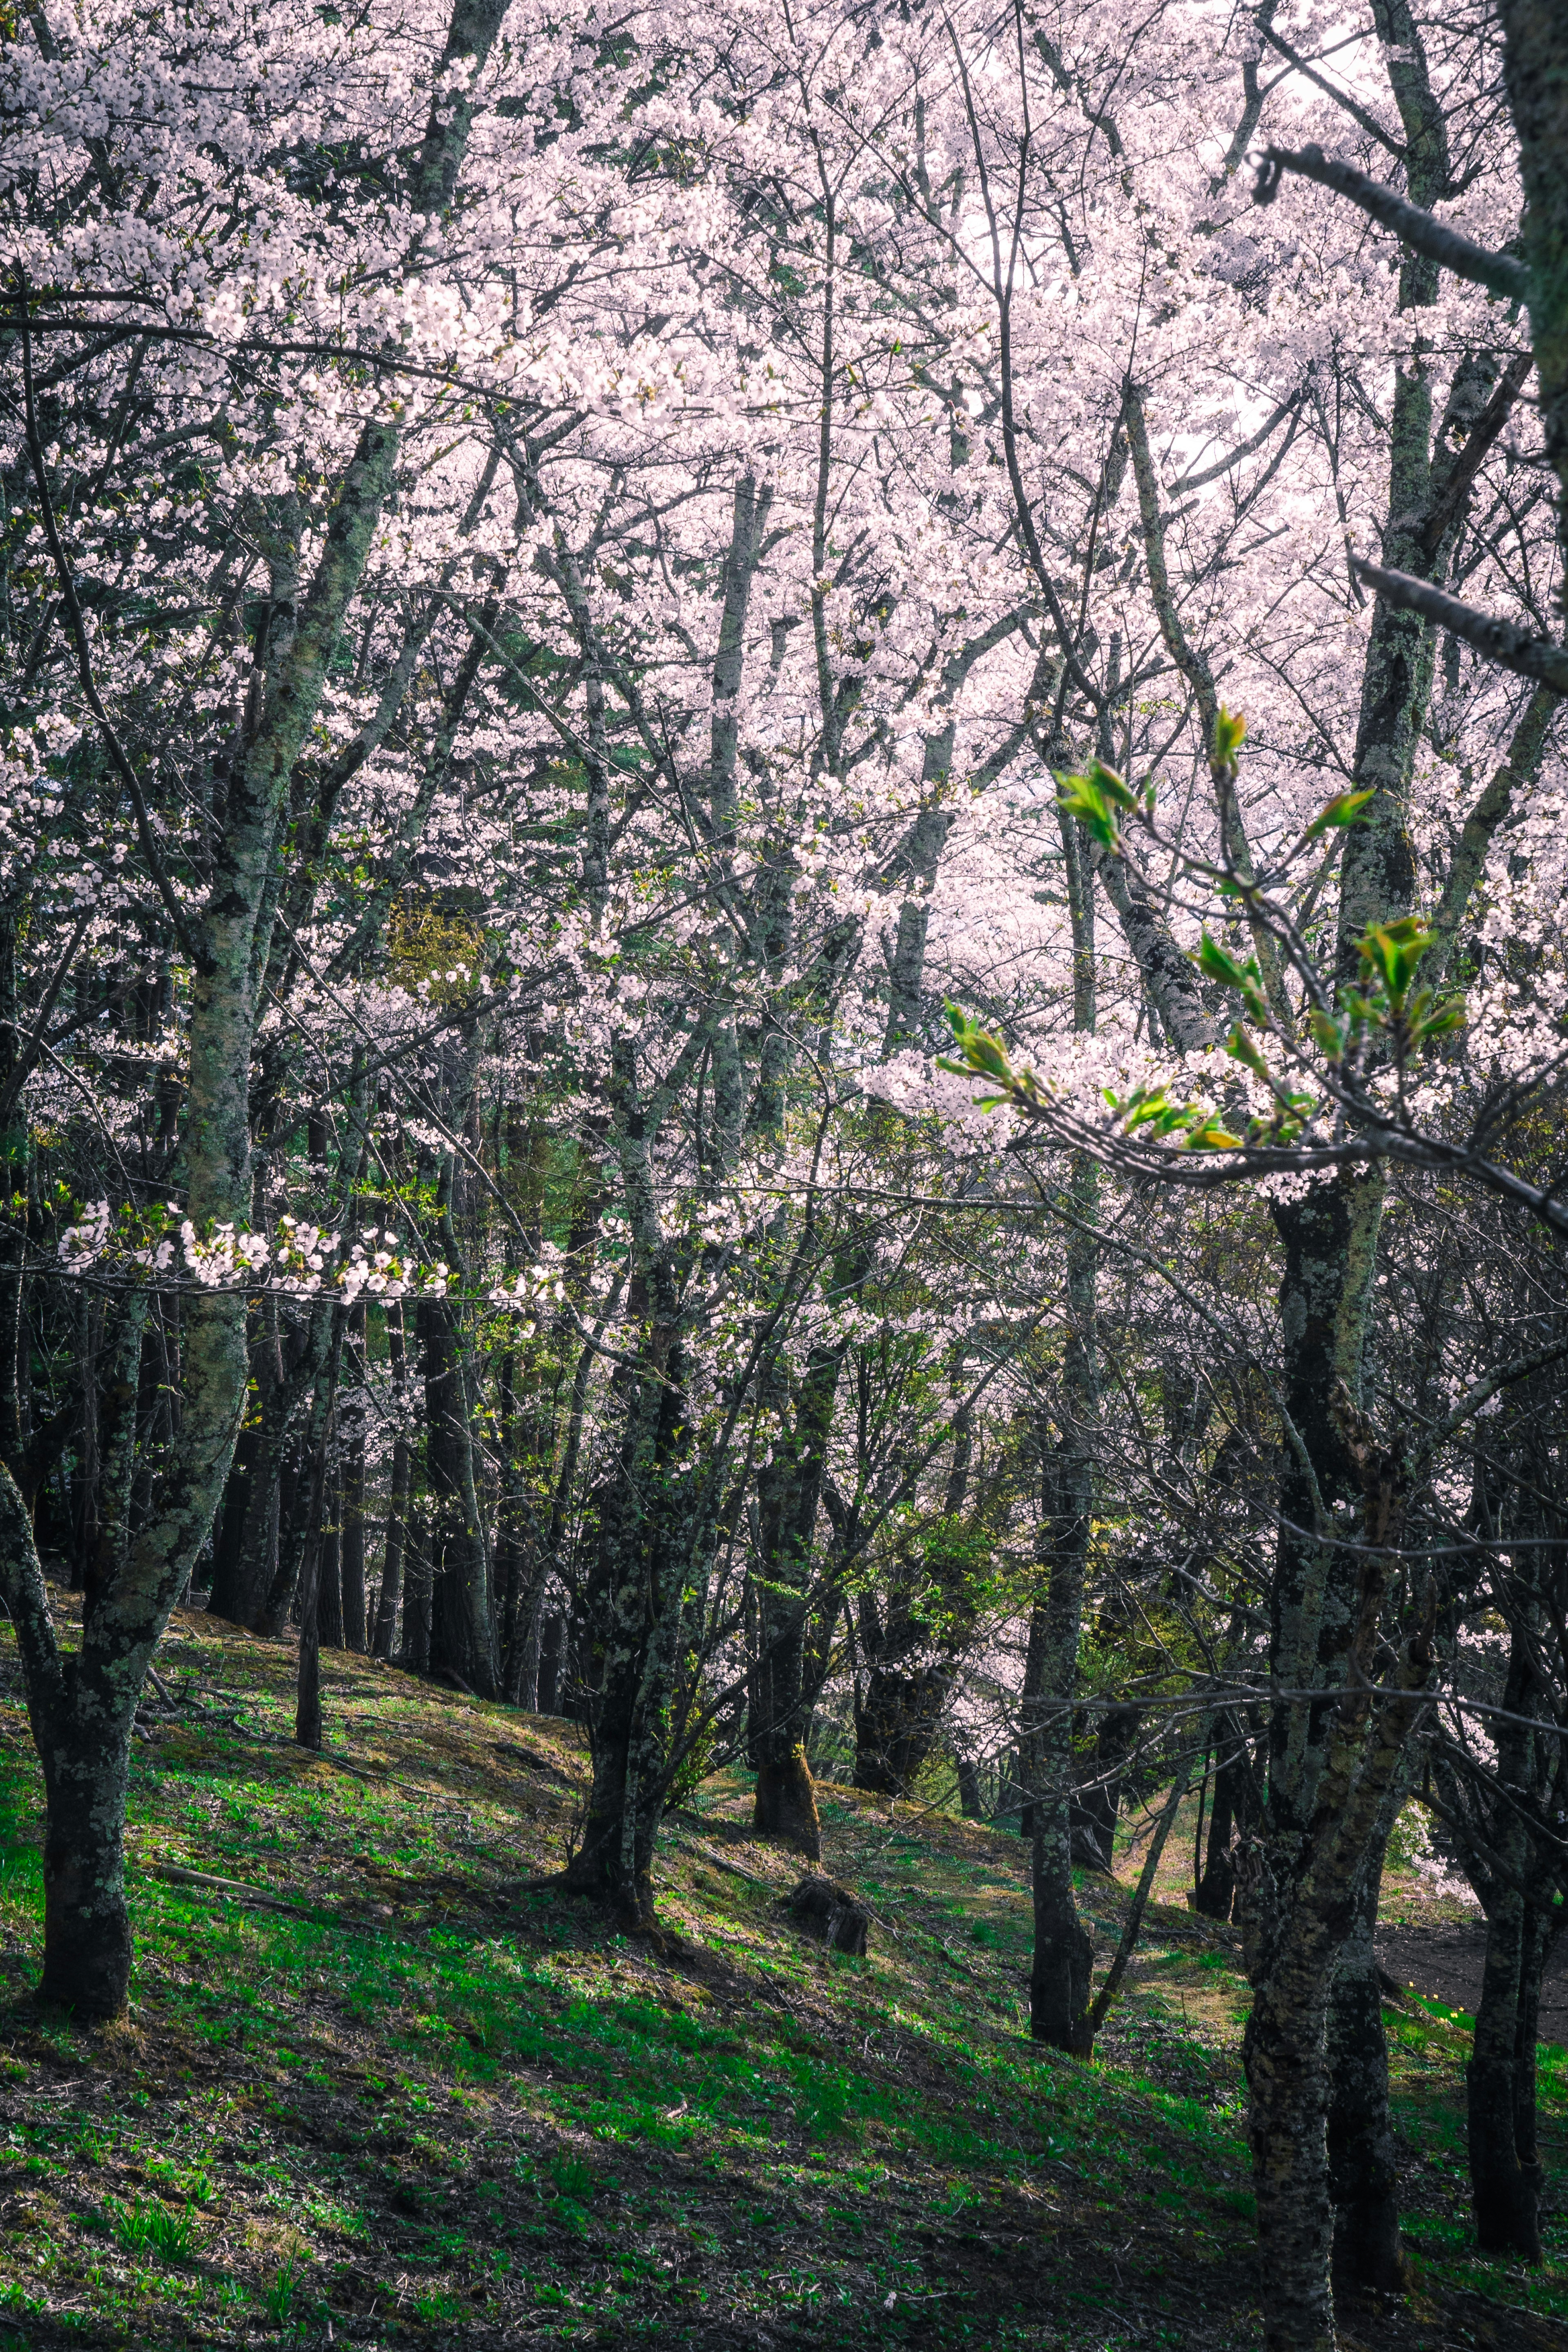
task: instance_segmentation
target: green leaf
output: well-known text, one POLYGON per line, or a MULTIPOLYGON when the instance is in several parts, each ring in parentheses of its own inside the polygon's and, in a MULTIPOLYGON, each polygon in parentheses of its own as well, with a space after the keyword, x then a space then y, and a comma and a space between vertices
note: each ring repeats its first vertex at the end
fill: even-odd
POLYGON ((1363 964, 1380 980, 1391 1007, 1398 1013, 1422 956, 1435 944, 1434 935, 1412 914, 1386 925, 1371 925, 1356 947, 1363 964))
POLYGON ((1309 1026, 1329 1061, 1337 1063, 1342 1060, 1346 1045, 1346 1024, 1315 1007, 1309 1014, 1309 1026))
POLYGON ((1205 976, 1238 991, 1243 987, 1246 975, 1243 968, 1205 929, 1196 961, 1205 976))
POLYGON ((1328 830, 1346 827, 1358 821, 1367 803, 1375 797, 1374 790, 1342 793, 1331 800, 1309 825, 1305 836, 1307 841, 1316 840, 1328 830))
POLYGON ((1268 1076, 1268 1066, 1258 1047, 1244 1028, 1237 1024, 1232 1028, 1227 1038, 1226 1050, 1230 1056, 1241 1062, 1267 1081, 1268 1076))
POLYGON ((1058 776, 1058 805, 1105 847, 1114 850, 1120 847, 1120 831, 1116 809, 1132 804, 1124 784, 1096 761, 1088 776, 1058 776), (1107 782, 1117 786, 1115 793, 1105 789, 1107 782))
POLYGON ((1237 754, 1247 734, 1247 723, 1242 714, 1230 712, 1222 705, 1216 718, 1212 755, 1213 762, 1216 767, 1228 767, 1234 765, 1237 754))

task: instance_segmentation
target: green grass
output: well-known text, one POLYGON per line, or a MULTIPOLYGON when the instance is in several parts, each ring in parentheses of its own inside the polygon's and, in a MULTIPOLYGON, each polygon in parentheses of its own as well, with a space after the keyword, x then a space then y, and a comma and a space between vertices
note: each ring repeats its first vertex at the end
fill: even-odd
MULTIPOLYGON (((364 1661, 326 1661, 328 1737, 369 1779, 251 1738, 287 1727, 289 1658, 279 1646, 228 1638, 184 1619, 176 1653, 241 1709, 241 1725, 172 1734, 133 1759, 132 1882, 139 1943, 132 2021, 104 2035, 45 2025, 26 2000, 38 1946, 38 1778, 16 1703, 0 1709, 0 1965, 7 2003, 0 2027, 0 2266, 22 2321, 86 2324, 105 2346, 237 2347, 285 2337, 392 2347, 536 2344, 1026 2347, 1178 2345, 1233 2352, 1258 2342, 1237 2032, 1246 1998, 1230 1937, 1161 1910, 1092 2069, 1037 2050, 1026 2031, 1030 1909, 1019 1841, 832 1790, 823 1792, 830 1868, 866 1889, 882 1922, 865 1963, 826 1955, 797 1937, 767 1892, 714 1869, 685 1842, 694 1833, 783 1892, 795 1868, 744 1838, 744 1785, 710 1781, 662 1846, 657 1874, 668 1948, 624 1939, 586 1906, 522 1888, 560 1858, 573 1791, 506 1756, 521 1744, 569 1777, 582 1769, 571 1728, 425 1689, 364 1661), (158 1879, 163 1861, 252 1883, 300 1906, 285 1915, 158 1879)), ((1513 2329, 1568 2315, 1561 2267, 1523 2282, 1472 2255, 1461 2162, 1463 2031, 1410 2003, 1389 2011, 1398 2126, 1419 2190, 1409 2205, 1419 2289, 1408 2326, 1380 2340, 1428 2352, 1459 2342, 1457 2297, 1479 2294, 1513 2329)), ((1083 1890, 1104 1954, 1124 1898, 1099 1881, 1083 1890)), ((1561 2113, 1563 2053, 1546 2053, 1542 2091, 1561 2113)))

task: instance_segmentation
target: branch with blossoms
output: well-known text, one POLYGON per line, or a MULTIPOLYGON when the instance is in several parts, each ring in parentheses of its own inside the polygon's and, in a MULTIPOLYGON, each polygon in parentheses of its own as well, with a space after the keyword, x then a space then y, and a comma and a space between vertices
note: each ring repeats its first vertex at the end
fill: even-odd
MULTIPOLYGON (((1384 1157, 1474 1180, 1567 1236, 1568 1202, 1495 1161, 1482 1145, 1498 1107, 1489 1103, 1459 1142, 1436 1133, 1416 1116, 1408 1083, 1425 1050, 1468 1021, 1463 995, 1420 983, 1420 966, 1438 940, 1416 914, 1369 925, 1355 944, 1355 981, 1331 989, 1319 971, 1301 930, 1274 891, 1310 846, 1361 821, 1372 792, 1343 793, 1327 803, 1261 881, 1225 856, 1217 864, 1195 856, 1157 824, 1153 781, 1136 790, 1097 758, 1082 774, 1058 773, 1058 804, 1104 851, 1136 873, 1135 839, 1165 853, 1186 877, 1207 883, 1274 940, 1301 989, 1300 1019, 1292 1024, 1271 1003, 1257 956, 1238 960, 1205 930, 1193 961, 1204 977, 1228 992, 1237 1009, 1224 1048, 1264 1093, 1263 1108, 1246 1118, 1239 1085, 1225 1106, 1173 1092, 1169 1081, 1137 1086, 1124 1096, 1104 1089, 1110 1118, 1091 1118, 1068 1092, 1014 1063, 1005 1041, 955 1004, 946 1006, 955 1050, 936 1065, 946 1072, 987 1082, 976 1108, 1010 1108, 1034 1128, 1123 1173, 1203 1188, 1271 1175, 1305 1175, 1384 1157)), ((1209 757, 1222 811, 1235 791, 1245 719, 1221 709, 1209 757)), ((1531 1073, 1527 1092, 1548 1086, 1568 1064, 1563 1051, 1531 1073)))
POLYGON ((117 1279, 120 1286, 192 1295, 241 1291, 247 1296, 325 1299, 347 1307, 364 1300, 389 1306, 406 1299, 466 1298, 522 1319, 514 1337, 524 1341, 534 1334, 540 1314, 563 1317, 583 1342, 611 1361, 646 1371, 640 1361, 605 1345, 601 1333, 583 1321, 555 1266, 540 1262, 462 1289, 447 1262, 421 1263, 411 1256, 395 1231, 366 1226, 353 1238, 284 1216, 277 1238, 222 1223, 205 1237, 172 1208, 164 1220, 123 1211, 117 1222, 107 1200, 99 1200, 59 1239, 56 1255, 58 1270, 70 1276, 117 1279))

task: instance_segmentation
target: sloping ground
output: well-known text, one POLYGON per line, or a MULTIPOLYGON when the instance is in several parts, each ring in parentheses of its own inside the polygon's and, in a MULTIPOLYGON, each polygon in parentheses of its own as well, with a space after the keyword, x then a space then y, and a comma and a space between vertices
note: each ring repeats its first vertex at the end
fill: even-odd
MULTIPOLYGON (((826 1790, 829 1868, 859 1887, 879 1917, 868 1962, 825 1954, 790 1928, 778 1900, 797 1872, 747 1833, 744 1788, 721 1777, 669 1825, 660 1864, 663 1950, 623 1939, 586 1906, 524 1889, 564 1853, 584 1767, 574 1727, 426 1687, 368 1661, 332 1656, 326 1670, 330 1759, 310 1760, 287 1744, 292 1654, 192 1616, 175 1621, 159 1669, 183 1705, 137 1748, 132 1801, 138 1971, 130 2024, 93 2035, 35 2013, 40 1790, 7 1643, 0 1642, 0 2346, 472 2347, 554 2344, 723 2347, 1254 2346, 1259 2341, 1237 2056, 1244 1999, 1230 1934, 1160 1906, 1126 2002, 1091 2069, 1037 2052, 1026 2039, 1027 1891, 1020 1842, 944 1816, 826 1790)), ((1531 2279, 1466 2257, 1460 2032, 1411 2000, 1391 2011, 1416 2284, 1401 2310, 1345 2315, 1347 2343, 1415 2352, 1563 2346, 1568 2279, 1561 2266, 1531 2279)), ((1095 1881, 1083 1897, 1108 1944, 1126 1892, 1095 1881)), ((1562 2139, 1562 2075, 1548 2068, 1549 2137, 1562 2139)))

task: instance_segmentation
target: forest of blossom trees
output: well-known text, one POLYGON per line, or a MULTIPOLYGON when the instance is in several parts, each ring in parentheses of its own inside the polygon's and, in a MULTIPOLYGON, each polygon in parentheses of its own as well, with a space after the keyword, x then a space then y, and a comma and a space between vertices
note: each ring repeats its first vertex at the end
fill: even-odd
POLYGON ((1254 2002, 1244 2051, 1269 2347, 1331 2347, 1333 2279, 1398 2289, 1399 2220, 1373 1924, 1389 1833, 1415 1798, 1483 1902, 1489 1949, 1468 2093, 1478 2243, 1541 2258, 1533 2060, 1541 1972, 1568 1902, 1568 804, 1561 599, 1568 458, 1568 16, 1551 0, 627 0, 553 11, 547 0, 47 0, 0 13, 0 1573, 47 1794, 43 1995, 91 2020, 123 2010, 133 1954, 122 1836, 137 1696, 175 1604, 300 1643, 298 1740, 322 1740, 321 1648, 351 1648, 585 1727, 594 1781, 567 1883, 653 1938, 661 1816, 721 1763, 754 1771, 757 1833, 819 1857, 814 1771, 888 1793, 948 1781, 1033 1841, 1033 2033, 1088 2064, 1102 2017, 1073 1871, 1106 1862, 1123 1791, 1208 1797, 1200 1907, 1239 1923, 1254 2002))

